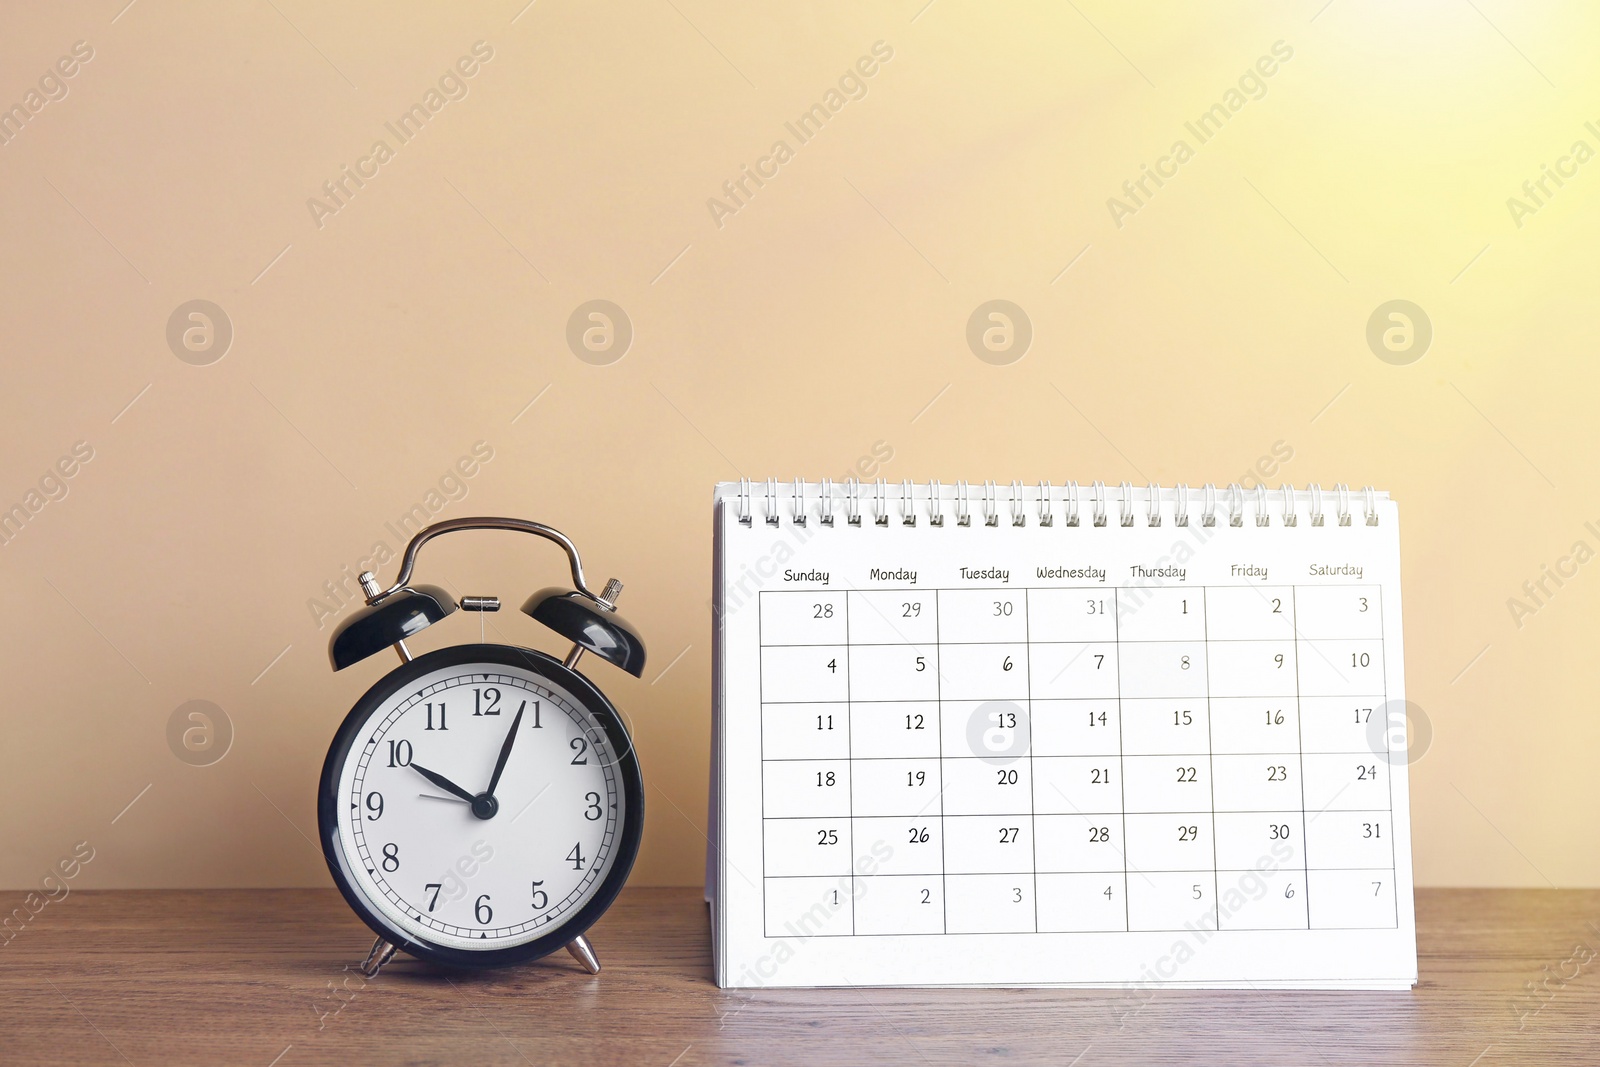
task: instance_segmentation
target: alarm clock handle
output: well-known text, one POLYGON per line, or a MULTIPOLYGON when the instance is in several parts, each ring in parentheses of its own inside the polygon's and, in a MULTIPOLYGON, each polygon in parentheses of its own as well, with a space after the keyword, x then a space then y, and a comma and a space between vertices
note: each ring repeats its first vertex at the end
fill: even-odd
POLYGON ((553 541, 562 547, 568 558, 575 590, 608 609, 615 607, 603 594, 594 592, 586 583, 580 558, 575 544, 563 533, 544 524, 528 520, 498 517, 465 517, 438 522, 419 531, 408 544, 403 554, 399 575, 392 586, 375 594, 368 594, 369 605, 382 600, 404 588, 410 580, 420 548, 433 538, 448 533, 466 530, 501 530, 527 533, 553 541))

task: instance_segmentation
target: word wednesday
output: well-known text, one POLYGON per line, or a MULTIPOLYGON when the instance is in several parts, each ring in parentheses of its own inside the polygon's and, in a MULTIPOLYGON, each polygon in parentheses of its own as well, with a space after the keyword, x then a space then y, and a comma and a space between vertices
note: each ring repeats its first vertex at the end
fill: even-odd
POLYGON ((397 142, 393 148, 384 138, 375 139, 367 153, 356 160, 354 166, 342 165, 338 175, 323 184, 324 199, 313 196, 306 201, 313 222, 319 230, 324 227, 326 218, 337 214, 353 199, 356 192, 378 175, 382 166, 395 158, 396 148, 404 145, 421 133, 426 124, 450 102, 465 99, 469 91, 468 82, 494 57, 494 48, 480 39, 471 46, 471 55, 463 55, 437 79, 437 88, 430 87, 421 98, 392 122, 385 122, 384 126, 397 142))
MULTIPOLYGON (((1278 40, 1270 48, 1270 55, 1263 55, 1237 79, 1236 85, 1225 90, 1219 102, 1213 104, 1193 121, 1186 121, 1183 126, 1195 139, 1197 145, 1203 145, 1220 133, 1224 125, 1251 100, 1261 100, 1269 90, 1265 79, 1273 77, 1282 65, 1293 58, 1295 50, 1283 40, 1278 40)), ((1112 222, 1120 229, 1125 225, 1125 220, 1144 207, 1165 182, 1177 176, 1180 166, 1193 158, 1197 150, 1186 140, 1180 137, 1153 165, 1141 164, 1139 177, 1124 181, 1122 188, 1126 200, 1113 196, 1106 201, 1112 222)))

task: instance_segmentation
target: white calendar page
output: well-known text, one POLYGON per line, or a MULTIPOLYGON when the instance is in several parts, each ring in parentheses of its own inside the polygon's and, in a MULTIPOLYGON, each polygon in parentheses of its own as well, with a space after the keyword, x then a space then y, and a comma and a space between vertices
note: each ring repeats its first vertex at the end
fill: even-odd
POLYGON ((1162 490, 1150 525, 1148 491, 1138 489, 1125 526, 1118 490, 1106 490, 1103 527, 1085 491, 1071 527, 1061 486, 1050 490, 1051 525, 1040 524, 1040 490, 1024 490, 1013 514, 1009 488, 993 497, 994 526, 974 494, 968 526, 957 523, 953 489, 941 489, 942 527, 929 525, 929 486, 917 486, 908 505, 863 493, 858 526, 836 500, 832 526, 820 523, 819 486, 804 488, 805 526, 793 521, 794 489, 759 484, 742 524, 737 485, 718 486, 716 498, 716 694, 712 850, 708 865, 717 979, 724 986, 1053 984, 1387 988, 1415 984, 1416 961, 1405 735, 1397 509, 1385 494, 1350 499, 1350 524, 1340 525, 1333 494, 1321 494, 1325 521, 1313 525, 1308 492, 1289 498, 1296 525, 1285 525, 1282 493, 1270 493, 1260 526, 1254 498, 1219 502, 1209 527, 1191 491, 1187 525, 1177 525, 1172 490, 1162 490))

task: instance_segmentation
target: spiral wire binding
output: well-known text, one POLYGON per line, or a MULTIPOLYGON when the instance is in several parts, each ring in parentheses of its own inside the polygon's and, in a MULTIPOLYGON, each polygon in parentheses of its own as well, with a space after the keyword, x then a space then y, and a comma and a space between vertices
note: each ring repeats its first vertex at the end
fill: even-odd
MULTIPOLYGON (((861 527, 865 495, 873 526, 890 527, 892 514, 898 514, 898 526, 918 526, 918 486, 907 478, 894 488, 882 477, 867 486, 852 476, 840 484, 826 478, 814 483, 797 478, 787 487, 770 477, 759 487, 750 478, 740 478, 734 498, 735 518, 740 525, 753 528, 758 509, 765 527, 779 527, 784 513, 784 490, 789 492, 787 511, 790 523, 804 528, 813 516, 822 526, 834 527, 837 504, 841 503, 847 525, 861 527), (897 508, 892 498, 898 492, 897 508)), ((1076 529, 1086 518, 1095 528, 1108 526, 1111 492, 1103 481, 1090 482, 1087 491, 1070 479, 1058 486, 1042 479, 1035 488, 1015 479, 1004 489, 991 479, 978 486, 958 480, 951 491, 939 480, 926 482, 928 526, 945 527, 948 503, 956 526, 971 527, 975 502, 986 527, 1000 527, 1001 492, 1009 492, 1006 508, 1012 527, 1026 527, 1030 516, 1041 527, 1056 526, 1058 492, 1062 526, 1076 529)), ((1248 492, 1238 483, 1230 483, 1220 492, 1214 483, 1204 483, 1196 492, 1183 482, 1168 490, 1153 481, 1143 488, 1145 525, 1161 527, 1169 504, 1173 526, 1186 528, 1192 524, 1191 503, 1198 502, 1199 526, 1216 527, 1220 510, 1230 527, 1244 527, 1246 511, 1251 512, 1256 527, 1271 527, 1274 517, 1273 496, 1278 497, 1277 525, 1298 527, 1302 500, 1310 527, 1329 525, 1322 485, 1313 483, 1302 493, 1291 483, 1282 483, 1275 491, 1259 483, 1248 492)), ((1127 480, 1116 487, 1118 525, 1131 528, 1137 524, 1137 498, 1142 492, 1127 480)), ((1349 484, 1332 485, 1332 525, 1354 526, 1355 509, 1349 484)), ((1359 490, 1363 525, 1379 525, 1378 493, 1370 484, 1359 490)))

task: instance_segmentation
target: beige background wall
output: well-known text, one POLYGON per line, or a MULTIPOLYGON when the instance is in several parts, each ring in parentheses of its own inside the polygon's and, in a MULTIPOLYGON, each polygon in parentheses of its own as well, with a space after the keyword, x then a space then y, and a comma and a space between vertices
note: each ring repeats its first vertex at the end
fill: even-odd
MULTIPOLYGON (((1578 140, 1600 151, 1596 13, 1584 4, 1315 1, 1225 6, 926 2, 738 5, 691 0, 455 4, 73 0, 0 12, 0 106, 22 105, 0 147, 0 507, 28 513, 0 550, 5 699, 0 740, 0 886, 29 887, 81 840, 95 848, 81 886, 322 885, 329 881, 314 838, 316 777, 332 730, 386 660, 332 675, 324 646, 345 607, 325 594, 412 508, 536 517, 571 533, 601 579, 616 574, 652 653, 644 680, 596 673, 634 721, 650 790, 640 882, 698 882, 708 778, 710 485, 737 476, 842 476, 863 459, 886 478, 1228 481, 1287 449, 1270 481, 1375 483, 1403 507, 1408 688, 1431 730, 1411 780, 1419 883, 1600 885, 1600 817, 1593 802, 1600 564, 1578 564, 1518 621, 1507 602, 1581 543, 1600 550, 1593 312, 1600 236, 1600 162, 1566 160, 1578 140), (1020 361, 991 366, 967 347, 967 317, 991 298, 1020 305, 1034 334, 1020 361), (634 335, 621 361, 592 366, 568 349, 567 319, 593 298, 624 308, 634 335), (1420 361, 1392 366, 1367 345, 1368 316, 1392 298, 1420 305, 1434 333, 1420 361), (168 719, 192 699, 222 708, 235 736, 221 761, 194 767, 169 748, 168 719), (806 144, 785 129, 876 45, 892 53, 806 144), (219 360, 217 335, 168 345, 168 318, 196 298, 221 307, 234 336, 219 360), (792 155, 732 213, 707 204, 783 139, 792 155), (1292 55, 1227 105, 1227 93, 1277 42, 1292 55), (478 41, 490 56, 429 104, 428 92, 478 41), (1184 127, 1220 101, 1228 121, 1204 144, 1184 127), (1144 164, 1173 174, 1134 201, 1121 191, 1144 164), (336 205, 322 190, 348 166, 371 174, 336 205), (429 121, 404 143, 385 127, 417 103, 429 121), (93 57, 28 96, 78 41, 93 57), (1569 172, 1532 202, 1521 189, 1544 165, 1569 172), (482 441, 472 478, 448 475, 482 441), (1161 163, 1182 138, 1193 158, 1161 163), (380 138, 392 158, 363 164, 380 138)), ((465 592, 521 597, 563 575, 558 553, 516 538, 489 536, 430 548, 426 573, 465 592)), ((425 634, 423 648, 476 638, 477 620, 461 614, 425 634)), ((491 617, 502 638, 548 646, 527 618, 491 617)))

